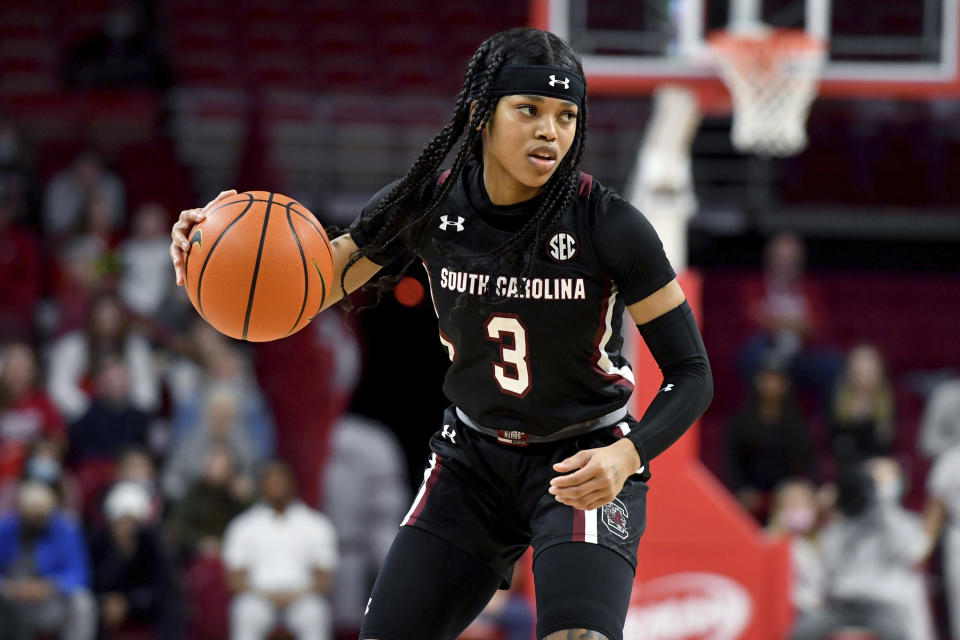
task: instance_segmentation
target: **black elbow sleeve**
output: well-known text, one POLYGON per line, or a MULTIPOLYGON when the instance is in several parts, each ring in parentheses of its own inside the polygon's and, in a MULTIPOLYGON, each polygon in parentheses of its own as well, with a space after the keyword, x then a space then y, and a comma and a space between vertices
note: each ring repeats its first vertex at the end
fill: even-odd
POLYGON ((638 326, 640 333, 664 376, 663 385, 640 420, 637 429, 628 434, 646 464, 676 441, 707 408, 713 396, 712 372, 700 332, 688 302, 684 301, 681 305, 647 323, 638 326))

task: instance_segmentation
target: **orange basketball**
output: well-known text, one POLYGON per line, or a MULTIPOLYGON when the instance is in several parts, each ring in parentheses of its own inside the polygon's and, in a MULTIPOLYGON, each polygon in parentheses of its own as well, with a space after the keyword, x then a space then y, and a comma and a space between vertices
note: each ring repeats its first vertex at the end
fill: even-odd
POLYGON ((253 191, 235 195, 213 205, 206 213, 206 219, 194 226, 188 234, 190 245, 185 264, 185 286, 191 302, 203 318, 217 330, 231 337, 251 341, 270 341, 290 335, 303 328, 318 313, 334 283, 332 248, 323 228, 311 212, 294 200, 277 193, 253 191))

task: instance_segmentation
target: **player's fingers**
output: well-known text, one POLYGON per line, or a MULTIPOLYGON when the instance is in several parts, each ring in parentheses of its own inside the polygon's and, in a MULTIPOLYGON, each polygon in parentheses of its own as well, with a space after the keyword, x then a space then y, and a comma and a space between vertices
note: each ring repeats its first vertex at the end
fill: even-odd
POLYGON ((593 500, 589 495, 582 500, 587 503, 583 509, 586 510, 595 510, 612 501, 615 496, 610 495, 601 491, 600 496, 593 500))
POLYGON ((229 196, 236 195, 237 191, 234 189, 224 191, 220 192, 216 197, 207 204, 204 208, 205 209, 209 207, 215 203, 229 196))
POLYGON ((597 470, 588 465, 570 474, 556 477, 550 480, 550 487, 555 489, 572 487, 580 485, 594 478, 597 474, 597 470))
POLYGON ((592 457, 588 450, 578 451, 575 455, 553 465, 554 470, 563 473, 578 469, 586 465, 592 457))
POLYGON ((568 501, 582 498, 596 491, 602 491, 609 488, 605 482, 598 478, 592 478, 576 486, 556 488, 558 487, 550 487, 549 492, 554 495, 559 500, 564 500, 568 501))
POLYGON ((172 244, 170 248, 171 259, 174 266, 175 271, 176 285, 181 287, 182 283, 181 256, 181 252, 176 245, 172 244))
POLYGON ((601 491, 594 491, 580 498, 564 501, 563 503, 578 509, 585 510, 595 509, 610 501, 609 493, 601 491))

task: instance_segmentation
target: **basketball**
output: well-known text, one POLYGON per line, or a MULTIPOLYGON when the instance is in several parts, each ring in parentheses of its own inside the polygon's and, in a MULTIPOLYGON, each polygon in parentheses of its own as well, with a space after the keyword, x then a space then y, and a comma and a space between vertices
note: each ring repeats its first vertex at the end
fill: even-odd
POLYGON ((319 312, 332 285, 333 261, 331 245, 321 225, 309 210, 295 200, 277 193, 252 191, 231 196, 226 202, 218 202, 206 212, 206 219, 194 226, 187 235, 190 245, 185 262, 185 286, 191 302, 201 316, 219 332, 234 338, 255 342, 276 340, 300 331, 319 312))

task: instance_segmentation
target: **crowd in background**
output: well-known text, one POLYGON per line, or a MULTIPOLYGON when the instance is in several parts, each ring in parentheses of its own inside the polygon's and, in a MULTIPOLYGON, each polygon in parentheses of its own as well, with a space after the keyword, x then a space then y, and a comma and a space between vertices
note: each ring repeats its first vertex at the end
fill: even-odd
POLYGON ((942 573, 952 637, 960 637, 960 553, 954 524, 960 516, 960 381, 949 378, 936 385, 928 400, 914 450, 934 461, 926 485, 926 502, 922 514, 903 507, 907 480, 896 446, 898 419, 894 390, 881 350, 872 343, 855 344, 845 353, 829 348, 820 337, 830 316, 814 284, 804 277, 805 255, 802 240, 794 234, 774 235, 767 244, 762 274, 744 285, 742 309, 756 329, 739 350, 737 366, 747 388, 743 405, 726 425, 726 479, 741 504, 775 537, 791 536, 794 577, 793 602, 797 615, 793 636, 797 640, 818 640, 841 628, 867 629, 881 639, 932 640, 938 637, 930 595, 932 559, 942 541, 942 573))
MULTIPOLYGON (((86 151, 34 193, 28 172, 8 161, 0 183, 0 505, 0 637, 20 638, 62 629, 64 638, 131 637, 223 637, 231 623, 239 625, 231 637, 266 637, 275 626, 309 639, 320 629, 357 629, 367 593, 409 497, 405 466, 393 436, 383 426, 352 414, 340 418, 331 436, 321 514, 297 500, 290 468, 276 459, 276 426, 247 351, 200 321, 173 282, 167 250, 172 213, 153 203, 142 203, 127 217, 123 185, 95 153, 86 151), (295 554, 285 559, 271 556, 271 550, 295 554)), ((955 525, 960 507, 960 382, 944 381, 930 398, 917 448, 935 461, 924 516, 903 508, 904 476, 895 456, 896 406, 882 352, 867 342, 840 353, 816 339, 830 315, 805 275, 803 240, 786 233, 770 239, 758 277, 744 286, 742 308, 757 328, 739 351, 736 365, 746 384, 745 403, 726 425, 726 479, 742 505, 775 535, 794 535, 796 638, 816 638, 828 627, 861 625, 889 638, 934 639, 927 566, 942 538, 948 612, 958 618, 960 544, 955 525)), ((521 597, 508 616, 506 603, 493 603, 488 618, 501 609, 523 638, 533 613, 521 597)), ((0 123, 0 138, 17 132, 12 122, 0 123)))
MULTIPOLYGON (((36 638, 268 638, 277 632, 304 639, 356 636, 372 582, 411 498, 407 466, 396 437, 382 424, 348 412, 338 416, 325 444, 326 456, 307 453, 317 485, 305 494, 289 464, 277 457, 278 425, 248 348, 216 332, 195 314, 184 292, 174 286, 168 250, 170 225, 176 214, 151 201, 136 204, 129 216, 123 183, 94 151, 83 150, 45 184, 37 184, 15 122, 0 120, 0 140, 11 139, 20 153, 0 161, 0 640, 36 638), (309 507, 302 495, 316 495, 309 507)), ((497 598, 471 632, 475 638, 525 639, 530 637, 534 615, 523 584, 497 598)), ((308 330, 335 353, 323 374, 349 389, 358 379, 356 336, 328 327, 343 320, 332 311, 331 322, 317 321, 308 330)))
POLYGON ((0 122, 0 194, 0 638, 261 638, 277 626, 301 638, 328 638, 334 628, 357 628, 370 583, 408 501, 407 473, 395 438, 381 425, 357 416, 342 416, 332 433, 330 461, 318 481, 328 496, 324 516, 299 500, 291 467, 275 457, 277 426, 247 349, 217 333, 194 314, 184 294, 174 286, 168 253, 169 229, 174 213, 153 202, 138 203, 128 217, 123 184, 94 151, 82 152, 45 184, 36 184, 14 121, 0 122))

